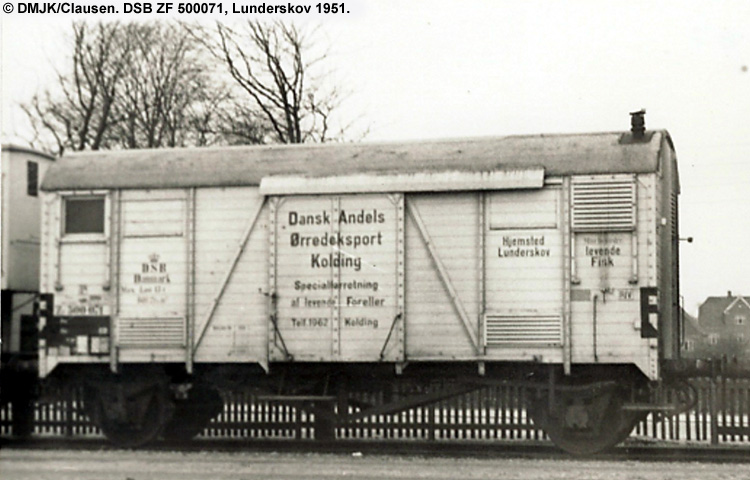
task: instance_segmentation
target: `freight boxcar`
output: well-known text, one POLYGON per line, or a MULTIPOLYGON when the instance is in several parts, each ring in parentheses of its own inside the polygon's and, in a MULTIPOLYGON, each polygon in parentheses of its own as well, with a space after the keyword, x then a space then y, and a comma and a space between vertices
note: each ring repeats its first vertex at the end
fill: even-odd
POLYGON ((39 288, 40 222, 41 205, 39 191, 40 179, 55 157, 39 151, 10 144, 2 144, 2 236, 2 320, 0 324, 2 355, 0 359, 0 404, 12 403, 13 409, 13 430, 16 435, 30 434, 32 424, 31 405, 37 382, 36 359, 38 347, 36 320, 33 316, 33 303, 39 288))
POLYGON ((221 391, 242 386, 279 400, 306 400, 334 424, 442 399, 497 381, 536 383, 543 394, 527 400, 530 414, 558 445, 575 452, 591 452, 624 439, 645 410, 649 387, 662 378, 660 368, 678 352, 677 196, 679 191, 674 147, 667 131, 645 131, 636 124, 630 132, 528 136, 408 143, 316 145, 90 152, 63 157, 44 180, 40 376, 85 386, 88 412, 112 441, 134 446, 160 437, 195 435, 221 407, 221 391), (378 402, 354 401, 367 393, 378 402))

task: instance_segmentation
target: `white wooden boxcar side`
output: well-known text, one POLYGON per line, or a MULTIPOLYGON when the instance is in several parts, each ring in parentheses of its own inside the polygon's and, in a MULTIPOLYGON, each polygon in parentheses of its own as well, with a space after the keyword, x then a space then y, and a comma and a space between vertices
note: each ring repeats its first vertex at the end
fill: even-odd
POLYGON ((675 251, 664 247, 673 221, 663 211, 666 193, 677 195, 675 184, 661 165, 665 145, 670 145, 666 132, 657 132, 641 143, 622 143, 622 134, 522 137, 428 144, 358 145, 97 153, 66 158, 45 183, 42 290, 54 295, 54 313, 40 349, 43 376, 62 363, 148 363, 184 363, 189 373, 196 363, 256 363, 266 369, 274 362, 386 362, 398 364, 421 361, 528 362, 563 364, 568 372, 573 364, 633 364, 652 380, 659 376, 659 330, 672 320, 652 312, 667 312, 677 293, 664 277, 675 251), (68 232, 64 216, 73 214, 67 203, 78 198, 102 202, 103 225, 95 232, 68 232))

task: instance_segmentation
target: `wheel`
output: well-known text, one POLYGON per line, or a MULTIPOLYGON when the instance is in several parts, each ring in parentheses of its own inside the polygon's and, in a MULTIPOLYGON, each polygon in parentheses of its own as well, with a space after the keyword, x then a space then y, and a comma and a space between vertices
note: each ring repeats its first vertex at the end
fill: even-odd
POLYGON ((528 406, 528 410, 535 424, 539 425, 556 445, 563 450, 576 455, 590 455, 606 450, 625 440, 638 422, 644 417, 643 413, 625 411, 621 408, 623 404, 623 398, 628 398, 622 389, 614 387, 603 388, 599 386, 588 388, 561 389, 555 392, 555 401, 551 408, 546 397, 532 400, 528 406))
POLYGON ((168 441, 185 441, 191 439, 203 431, 211 420, 223 410, 224 402, 219 392, 212 388, 208 387, 195 386, 189 392, 187 400, 174 400, 174 412, 171 419, 165 426, 163 433, 163 438, 168 441))
POLYGON ((86 393, 86 401, 84 405, 87 414, 95 423, 111 443, 122 448, 134 448, 142 446, 153 441, 158 437, 171 415, 172 408, 163 388, 156 386, 141 387, 132 385, 117 385, 112 388, 87 388, 86 393))

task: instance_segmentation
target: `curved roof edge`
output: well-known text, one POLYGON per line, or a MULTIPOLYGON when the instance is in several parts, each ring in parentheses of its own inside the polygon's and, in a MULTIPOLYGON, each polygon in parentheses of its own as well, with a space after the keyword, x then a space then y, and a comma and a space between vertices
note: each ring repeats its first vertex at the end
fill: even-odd
POLYGON ((427 172, 481 172, 541 167, 550 176, 602 173, 643 173, 656 171, 661 143, 667 132, 659 129, 648 142, 622 143, 623 132, 575 134, 532 135, 404 142, 249 146, 81 152, 64 156, 50 168, 42 185, 43 190, 65 190, 107 188, 170 188, 259 185, 262 178, 278 175, 293 175, 311 178, 358 174, 375 176, 427 172))
POLYGON ((4 143, 0 146, 0 150, 7 152, 13 152, 31 154, 43 157, 53 161, 57 160, 57 157, 53 155, 30 147, 20 146, 15 144, 9 143, 4 143))

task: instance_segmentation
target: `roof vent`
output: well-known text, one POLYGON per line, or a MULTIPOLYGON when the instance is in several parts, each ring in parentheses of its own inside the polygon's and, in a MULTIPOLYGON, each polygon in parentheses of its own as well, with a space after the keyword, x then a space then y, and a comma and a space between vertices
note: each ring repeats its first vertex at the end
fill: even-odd
POLYGON ((645 116, 646 110, 642 108, 641 110, 630 113, 631 119, 631 128, 630 132, 623 133, 619 141, 620 144, 634 144, 649 143, 654 133, 653 131, 647 132, 645 126, 645 116))
POLYGON ((634 140, 643 140, 645 133, 645 116, 646 110, 642 108, 641 110, 630 113, 631 119, 631 130, 634 140))

